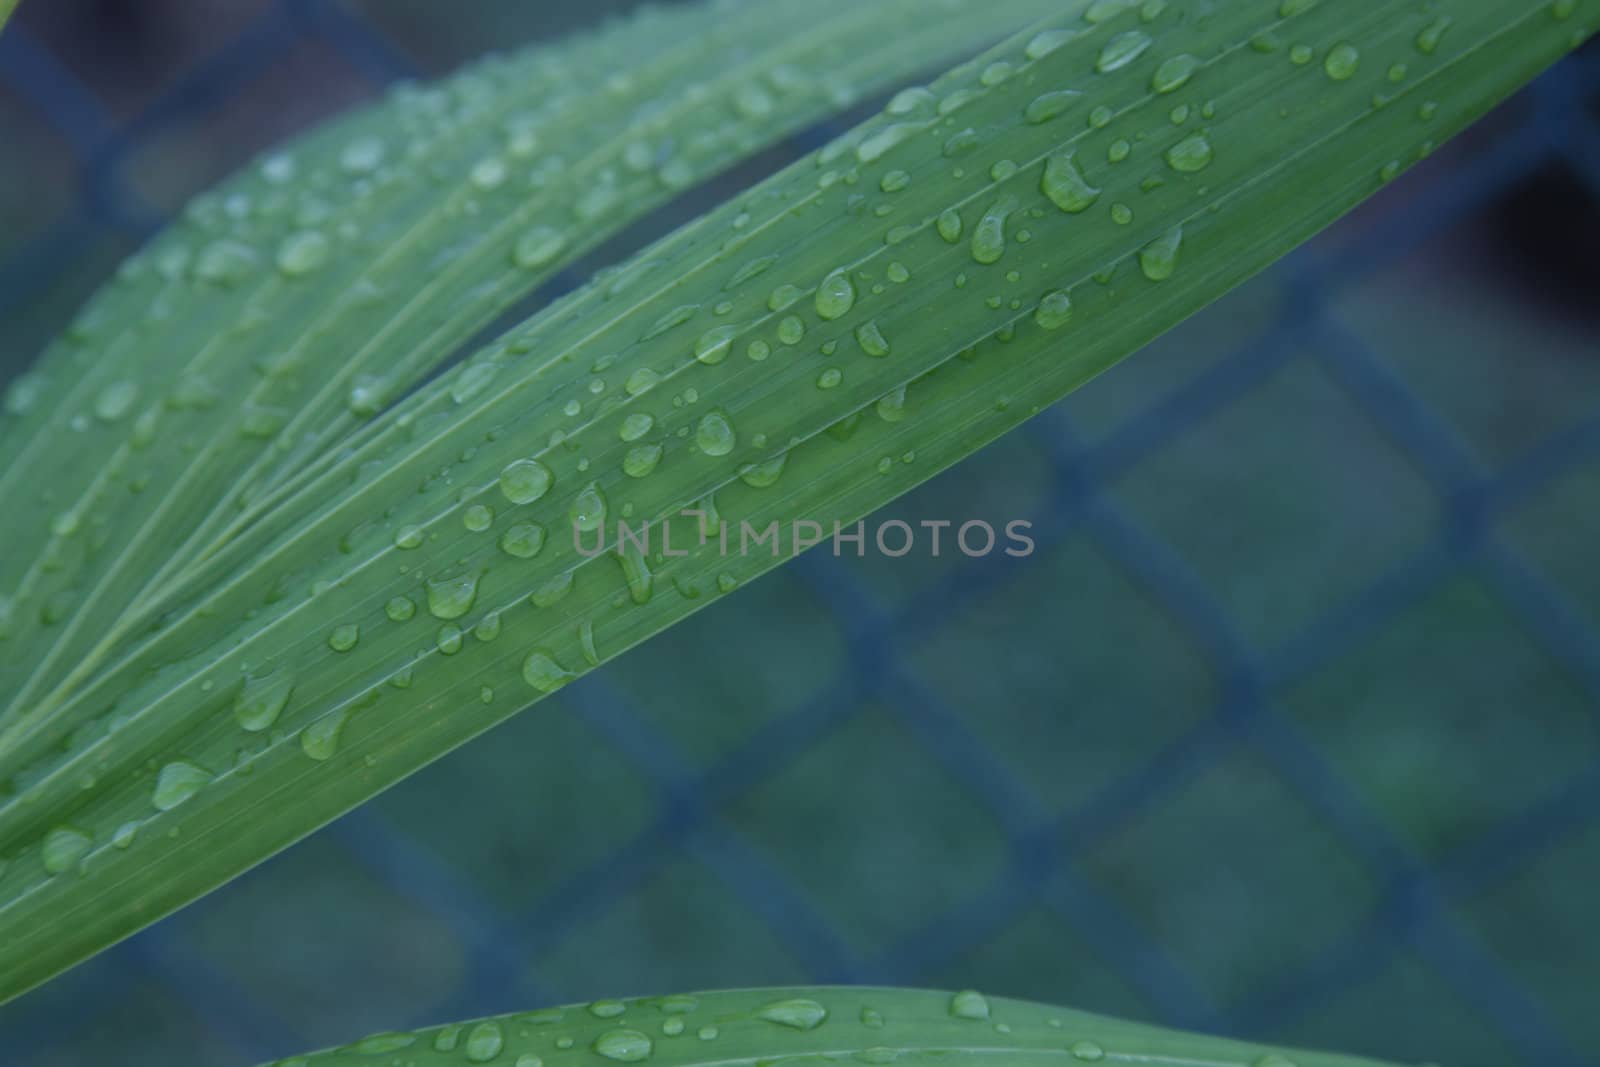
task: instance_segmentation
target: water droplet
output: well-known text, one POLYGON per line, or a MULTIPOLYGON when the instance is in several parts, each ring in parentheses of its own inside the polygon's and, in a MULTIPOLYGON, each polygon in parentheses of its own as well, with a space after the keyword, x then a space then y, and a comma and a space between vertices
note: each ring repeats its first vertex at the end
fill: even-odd
POLYGON ((468 507, 463 513, 462 520, 465 528, 472 532, 484 532, 492 526, 494 518, 494 511, 486 505, 478 504, 468 507))
POLYGON ((1355 74, 1359 61, 1359 51, 1349 43, 1340 43, 1330 50, 1324 61, 1324 69, 1329 78, 1336 81, 1348 80, 1355 74))
POLYGON ((739 326, 731 324, 714 328, 701 335, 695 343, 694 353, 697 360, 703 364, 715 365, 724 361, 729 353, 732 342, 741 330, 739 326))
POLYGON ((819 389, 833 389, 843 382, 843 371, 837 368, 828 368, 821 372, 816 379, 816 384, 819 389))
POLYGON ((396 548, 403 550, 409 550, 417 548, 423 543, 424 533, 420 526, 408 524, 401 527, 396 531, 393 542, 396 548))
POLYGON ((854 287, 846 270, 838 269, 828 274, 819 285, 815 297, 815 307, 818 314, 825 320, 834 320, 848 313, 853 307, 856 295, 854 287))
POLYGON ((635 397, 647 391, 659 382, 659 375, 648 367, 641 367, 632 371, 624 383, 624 391, 631 397, 635 397))
POLYGON ((504 1039, 500 1026, 492 1020, 477 1023, 468 1034, 465 1045, 465 1051, 468 1061, 475 1063, 486 1063, 496 1058, 503 1049, 504 1039))
POLYGON ((388 601, 385 608, 386 615, 392 621, 400 622, 407 621, 415 615, 416 605, 410 598, 402 595, 397 595, 388 601))
POLYGON ((634 413, 626 416, 619 428, 619 439, 625 442, 631 442, 636 441, 650 432, 654 425, 654 417, 646 413, 634 413))
POLYGON ((42 846, 42 862, 47 873, 54 875, 63 873, 75 867, 92 848, 92 839, 83 832, 71 827, 59 827, 47 833, 42 846))
POLYGON ((1005 251, 1005 224, 1008 217, 1019 206, 1016 197, 1006 196, 989 207, 975 228, 971 244, 971 254, 974 260, 982 264, 991 264, 1001 259, 1005 251))
POLYGON ((427 607, 431 615, 441 620, 450 620, 462 617, 470 610, 476 598, 479 576, 475 571, 458 576, 428 580, 426 584, 427 607))
POLYGON ((160 771, 152 798, 153 805, 160 811, 171 810, 192 797, 211 781, 213 776, 206 770, 190 762, 179 760, 166 764, 160 771))
POLYGON ((350 1047, 351 1051, 364 1055, 378 1055, 383 1053, 396 1051, 411 1046, 417 1040, 414 1034, 391 1032, 371 1035, 356 1042, 350 1047))
POLYGON ((883 334, 876 320, 870 320, 856 327, 855 336, 860 347, 867 355, 877 357, 887 356, 890 351, 889 343, 883 334))
POLYGON ((954 993, 949 1004, 949 1012, 952 1016, 968 1019, 981 1020, 990 1018, 990 1006, 984 994, 971 990, 954 993))
POLYGON ((766 488, 778 482, 785 467, 788 457, 786 452, 772 459, 761 463, 747 465, 740 470, 740 478, 746 484, 754 488, 766 488))
POLYGON ((317 270, 327 262, 332 250, 331 241, 321 232, 309 230, 294 233, 285 238, 279 246, 276 255, 276 263, 280 273, 290 277, 304 276, 317 270))
POLYGON ((815 1000, 803 998, 796 998, 777 1001, 767 1005, 758 1010, 757 1015, 765 1020, 798 1030, 812 1030, 826 1020, 828 1013, 826 1008, 815 1000))
POLYGON ((194 275, 200 280, 227 287, 239 283, 250 275, 259 260, 254 248, 237 241, 219 240, 206 245, 195 258, 194 275))
POLYGON ((1134 30, 1120 33, 1110 39, 1103 48, 1096 62, 1096 70, 1102 73, 1108 73, 1121 69, 1134 61, 1151 46, 1152 40, 1149 35, 1141 31, 1134 30))
POLYGON ((896 145, 909 138, 924 128, 920 123, 896 123, 879 128, 864 138, 856 148, 856 156, 860 163, 869 164, 876 161, 896 145))
POLYGON ((321 717, 310 724, 301 732, 300 739, 303 752, 313 760, 324 761, 330 758, 336 753, 344 725, 348 716, 348 710, 342 708, 321 717))
POLYGON ((346 623, 335 627, 330 633, 327 641, 328 645, 333 651, 341 653, 347 652, 354 648, 359 640, 359 625, 354 623, 346 623))
POLYGON ((258 732, 266 730, 276 721, 292 695, 295 677, 285 667, 247 679, 234 703, 233 714, 236 721, 245 731, 258 732))
POLYGON ((567 243, 565 235, 549 226, 537 226, 522 234, 515 243, 512 254, 514 264, 525 269, 536 269, 551 263, 561 254, 567 243))
POLYGON ((435 646, 442 655, 454 655, 460 651, 464 643, 464 635, 462 630, 454 624, 447 623, 438 630, 435 640, 435 646))
POLYGON ((546 494, 553 482, 553 476, 549 468, 536 459, 520 459, 510 463, 500 472, 499 481, 502 493, 512 504, 527 504, 537 501, 546 494))
POLYGON ((1152 78, 1152 90, 1162 94, 1172 92, 1186 84, 1200 65, 1200 61, 1194 56, 1184 53, 1169 58, 1158 67, 1152 78))
POLYGON ((1145 246, 1139 253, 1139 260, 1142 273, 1151 281, 1163 281, 1171 277, 1177 267, 1182 238, 1182 227, 1175 227, 1145 246))
POLYGON ((596 482, 591 482, 580 491, 569 510, 569 518, 576 531, 591 532, 602 527, 607 513, 607 502, 604 494, 596 482))
POLYGON ((522 674, 524 679, 530 686, 543 693, 551 693, 573 680, 575 674, 562 666, 551 653, 540 649, 529 653, 522 664, 522 674))
POLYGON ((1448 16, 1441 16, 1421 30, 1415 40, 1415 45, 1418 51, 1426 55, 1434 55, 1445 34, 1453 24, 1453 19, 1448 16))
POLYGON ((777 312, 787 309, 804 296, 804 291, 797 286, 789 284, 783 284, 776 287, 769 296, 767 303, 769 310, 777 312))
POLYGON ((737 436, 732 424, 725 414, 719 411, 712 411, 702 417, 696 431, 696 444, 703 453, 712 456, 726 455, 733 450, 737 442, 737 436))
POLYGON ((138 386, 132 381, 123 380, 106 385, 96 396, 93 406, 94 415, 103 421, 110 422, 116 421, 126 415, 136 402, 139 392, 138 386))
POLYGON ((653 472, 659 464, 663 451, 662 446, 658 444, 638 445, 628 451, 623 461, 623 472, 632 478, 643 478, 653 472))
POLYGON ((1166 160, 1171 169, 1184 173, 1192 173, 1204 170, 1211 162, 1213 157, 1212 146, 1203 134, 1196 133, 1185 138, 1167 150, 1166 160))
POLYGON ((1090 185, 1076 165, 1071 151, 1051 156, 1047 161, 1041 183, 1041 190, 1061 211, 1069 213, 1081 213, 1093 205, 1100 196, 1100 189, 1090 185))
POLYGON ((1032 124, 1041 124, 1061 115, 1082 95, 1078 91, 1063 90, 1046 93, 1036 97, 1025 107, 1024 114, 1025 120, 1032 124))
POLYGON ((1070 321, 1072 314, 1072 302, 1069 294, 1063 290, 1056 290, 1045 295, 1041 300, 1034 317, 1037 324, 1043 329, 1054 330, 1063 326, 1070 321))
POLYGON ((911 176, 905 170, 893 170, 884 174, 880 180, 880 189, 886 193, 895 193, 903 190, 911 184, 911 176))
POLYGON ((1034 36, 1025 47, 1024 54, 1030 60, 1039 60, 1052 53, 1073 39, 1077 35, 1072 30, 1044 30, 1034 36))
POLYGON ((960 214, 953 208, 946 208, 937 218, 936 226, 940 235, 947 243, 954 244, 958 242, 962 234, 963 226, 960 214))
POLYGON ((352 141, 345 145, 340 155, 340 165, 345 172, 353 175, 369 173, 380 165, 385 155, 385 146, 381 139, 374 136, 365 136, 352 141))
POLYGON ((1071 1054, 1077 1059, 1090 1062, 1096 1062, 1104 1058, 1105 1053, 1103 1048, 1097 1043, 1086 1039, 1075 1043, 1071 1048, 1071 1054))
POLYGON ((519 1055, 513 1067, 544 1067, 542 1058, 536 1054, 530 1052, 519 1055))

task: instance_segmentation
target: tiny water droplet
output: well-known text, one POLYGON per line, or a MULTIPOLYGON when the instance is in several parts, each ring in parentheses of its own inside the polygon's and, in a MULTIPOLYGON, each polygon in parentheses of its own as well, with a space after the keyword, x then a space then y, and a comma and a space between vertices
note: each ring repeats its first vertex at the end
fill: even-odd
POLYGON ((347 652, 354 648, 359 640, 359 625, 354 623, 346 623, 336 627, 330 632, 327 643, 333 651, 342 653, 347 652))

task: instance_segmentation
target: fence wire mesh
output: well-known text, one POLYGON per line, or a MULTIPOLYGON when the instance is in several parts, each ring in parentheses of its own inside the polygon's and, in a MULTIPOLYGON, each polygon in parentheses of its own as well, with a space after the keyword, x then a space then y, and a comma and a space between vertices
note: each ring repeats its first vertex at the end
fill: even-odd
MULTIPOLYGON (((803 981, 968 986, 1207 1030, 1451 1063, 1600 1064, 1600 930, 1592 907, 1600 857, 1600 333, 1594 300, 1600 232, 1600 64, 1593 48, 1569 59, 1340 226, 1109 375, 890 509, 898 516, 1028 517, 1039 548, 1031 558, 838 559, 817 551, 438 764, 237 882, 0 1012, 6 1063, 248 1063, 378 1030, 605 995, 803 981)), ((0 317, 4 376, 16 373, 102 276, 192 193, 313 117, 487 47, 580 25, 608 6, 484 4, 478 22, 423 5, 280 0, 184 17, 182 4, 155 4, 138 25, 180 24, 142 76, 79 50, 83 18, 133 18, 119 5, 30 5, 0 39, 0 317)))

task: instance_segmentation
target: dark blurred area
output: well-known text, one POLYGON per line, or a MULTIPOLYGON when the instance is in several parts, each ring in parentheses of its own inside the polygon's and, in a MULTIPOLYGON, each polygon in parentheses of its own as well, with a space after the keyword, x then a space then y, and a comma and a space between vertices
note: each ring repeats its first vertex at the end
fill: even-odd
MULTIPOLYGON (((1153 1021, 1398 1059, 1465 1065, 1600 1065, 1600 929, 1593 902, 1600 869, 1600 62, 1593 42, 1307 247, 1001 442, 895 504, 884 517, 1032 518, 1041 550, 1025 561, 805 557, 471 744, 208 898, 0 1012, 4 1061, 31 1065, 245 1063, 383 1030, 586 998, 817 980, 969 987, 1153 1021)), ((636 6, 628 0, 349 0, 24 0, 0 45, 0 383, 21 371, 114 266, 189 198, 270 145, 407 77, 434 77, 486 52, 548 41, 636 6)))

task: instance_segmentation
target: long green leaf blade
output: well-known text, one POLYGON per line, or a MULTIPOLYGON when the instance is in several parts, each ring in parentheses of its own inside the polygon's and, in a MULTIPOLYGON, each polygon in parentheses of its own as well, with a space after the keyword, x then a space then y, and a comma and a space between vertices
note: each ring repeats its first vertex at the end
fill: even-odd
POLYGON ((941 0, 936 20, 912 0, 869 4, 822 0, 811 6, 719 3, 645 15, 562 48, 482 64, 433 89, 404 88, 382 107, 338 123, 293 152, 277 152, 192 207, 179 227, 125 267, 119 283, 90 305, 68 338, 10 393, 21 419, 0 419, 0 493, 37 499, 32 523, 19 521, 0 565, 0 689, 12 708, 0 722, 31 710, 54 684, 87 674, 116 631, 106 623, 188 561, 276 477, 327 451, 501 312, 580 255, 683 188, 870 90, 997 35, 1047 7, 1041 0, 941 0))
POLYGON ((726 554, 685 506, 716 512, 738 539, 745 525, 850 522, 987 442, 1285 253, 1582 39, 1596 22, 1598 1, 1530 7, 1518 0, 1443 0, 1426 12, 1407 0, 1362 5, 1249 2, 1218 9, 1201 1, 1135 5, 1079 5, 893 106, 887 114, 646 252, 621 276, 562 301, 376 423, 352 452, 306 480, 164 600, 149 632, 121 645, 105 669, 46 715, 13 728, 0 761, 20 792, 1 801, 0 996, 12 995, 226 879, 567 681, 779 563, 778 553, 726 554), (567 525, 656 521, 653 547, 587 556, 567 525))
POLYGON ((415 1031, 376 1034, 343 1047, 278 1061, 277 1067, 335 1067, 372 1064, 374 1056, 390 1055, 414 1067, 463 1063, 502 1063, 525 1067, 560 1062, 576 1048, 611 1061, 671 1067, 774 1064, 810 1067, 896 1064, 900 1067, 1064 1067, 1087 1063, 1168 1065, 1172 1067, 1376 1067, 1376 1060, 1290 1049, 1178 1031, 1076 1011, 966 991, 956 993, 868 987, 793 987, 701 993, 592 1003, 495 1017, 415 1031))

